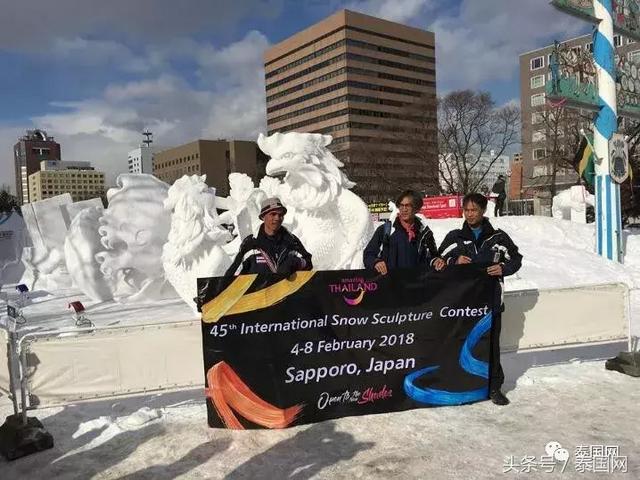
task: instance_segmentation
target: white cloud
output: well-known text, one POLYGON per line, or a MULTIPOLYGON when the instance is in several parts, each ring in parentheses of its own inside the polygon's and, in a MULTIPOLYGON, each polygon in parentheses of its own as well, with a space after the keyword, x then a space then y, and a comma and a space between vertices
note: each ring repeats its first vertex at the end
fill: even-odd
POLYGON ((73 38, 57 38, 52 42, 51 53, 57 61, 64 62, 70 65, 79 65, 93 67, 103 65, 110 65, 123 71, 138 73, 143 73, 160 66, 155 58, 147 58, 137 55, 133 51, 123 44, 115 41, 107 40, 89 40, 79 37, 73 38))
POLYGON ((274 18, 280 15, 284 0, 186 0, 182 1, 168 0, 111 0, 102 2, 82 0, 57 0, 53 3, 40 0, 5 0, 0 2, 2 9, 2 27, 0 31, 0 49, 38 51, 48 48, 54 39, 83 37, 100 32, 109 32, 112 36, 147 40, 160 44, 168 43, 174 38, 209 31, 231 32, 241 20, 252 18, 274 18))
POLYGON ((9 186, 12 193, 15 194, 15 179, 14 166, 13 147, 18 140, 19 137, 24 134, 26 128, 33 128, 30 126, 26 126, 23 128, 19 125, 5 125, 0 127, 0 151, 2 154, 0 157, 0 187, 5 186, 9 186))
MULTIPOLYGON (((255 139, 259 132, 265 132, 266 116, 263 62, 263 53, 270 43, 263 34, 254 31, 247 34, 243 39, 220 48, 187 40, 176 41, 165 50, 155 49, 146 53, 159 61, 176 58, 183 52, 182 59, 194 62, 199 85, 195 87, 177 73, 163 73, 139 80, 107 85, 100 96, 77 101, 53 102, 50 105, 54 111, 32 118, 33 124, 55 136, 62 147, 62 159, 91 161, 95 167, 106 172, 108 180, 112 182, 116 174, 126 171, 127 152, 141 143, 143 128, 149 128, 154 134, 155 143, 160 146, 169 147, 202 138, 216 138, 255 139)), ((13 133, 14 137, 23 133, 23 129, 13 133)))
POLYGON ((439 95, 454 89, 467 88, 478 88, 484 83, 497 81, 510 82, 518 77, 519 54, 543 46, 553 38, 563 39, 583 33, 587 27, 586 22, 578 21, 568 15, 561 13, 546 2, 502 0, 463 0, 458 11, 440 17, 427 28, 436 33, 436 53, 438 85, 439 95))
POLYGON ((415 17, 424 12, 425 10, 434 6, 434 0, 357 0, 346 4, 345 8, 362 13, 392 21, 402 23, 414 23, 415 17))

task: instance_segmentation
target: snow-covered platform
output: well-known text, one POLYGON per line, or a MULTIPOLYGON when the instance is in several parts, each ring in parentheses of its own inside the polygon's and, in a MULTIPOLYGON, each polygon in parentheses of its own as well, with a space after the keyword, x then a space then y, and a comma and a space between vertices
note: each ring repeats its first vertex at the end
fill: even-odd
MULTIPOLYGON (((171 478, 248 479, 456 479, 473 480, 503 478, 549 479, 640 478, 640 427, 636 420, 640 415, 640 390, 637 379, 604 369, 603 361, 558 365, 528 369, 507 385, 511 405, 502 408, 486 402, 460 407, 443 407, 342 419, 276 431, 241 431, 213 430, 207 427, 204 396, 201 390, 167 393, 82 403, 37 410, 36 414, 55 438, 55 448, 8 463, 0 458, 2 478, 18 480, 38 478, 73 479, 167 479, 171 478), (578 446, 617 446, 621 457, 627 457, 627 474, 578 473, 575 452, 578 446), (552 474, 538 468, 528 473, 503 472, 508 468, 510 457, 521 465, 525 456, 538 462, 545 453, 545 444, 557 441, 571 454, 563 474, 561 462, 555 465, 552 474)), ((0 397, 0 417, 11 412, 6 397, 0 397)))
MULTIPOLYGON (((70 302, 83 298, 68 291, 54 296, 34 292, 30 301, 22 310, 27 322, 18 329, 27 375, 28 405, 33 407, 62 404, 76 401, 160 390, 200 386, 204 383, 200 321, 183 301, 165 301, 150 305, 95 304, 87 310, 87 316, 96 326, 77 328, 67 307, 70 302)), ((570 358, 590 359, 611 356, 626 348, 629 328, 629 291, 625 284, 610 284, 564 288, 519 290, 506 293, 501 344, 503 353, 538 352, 519 359, 528 359, 523 368, 558 361, 557 349, 573 349, 570 358)), ((0 390, 9 391, 9 375, 7 370, 0 370, 0 390)), ((0 350, 7 349, 5 341, 0 350)))

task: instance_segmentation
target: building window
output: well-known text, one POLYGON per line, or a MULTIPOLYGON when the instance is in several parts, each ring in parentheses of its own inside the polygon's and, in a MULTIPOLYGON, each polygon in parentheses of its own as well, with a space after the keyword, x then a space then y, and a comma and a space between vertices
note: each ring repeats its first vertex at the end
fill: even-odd
POLYGON ((545 94, 543 93, 538 93, 540 94, 535 94, 531 96, 531 106, 534 107, 541 106, 545 104, 545 94))
POLYGON ((535 70, 540 69, 544 67, 544 58, 545 57, 542 56, 531 59, 530 64, 530 68, 531 70, 535 70))
POLYGON ((533 149, 533 156, 534 160, 538 161, 543 160, 546 156, 546 149, 543 148, 533 149))
POLYGON ((620 47, 622 44, 622 37, 619 35, 614 35, 614 47, 620 47))
POLYGON ((530 85, 532 89, 543 87, 545 84, 545 76, 543 75, 537 75, 533 77, 532 77, 530 81, 530 85))
POLYGON ((541 131, 537 131, 532 133, 532 141, 535 142, 541 142, 545 140, 546 138, 545 132, 541 131))

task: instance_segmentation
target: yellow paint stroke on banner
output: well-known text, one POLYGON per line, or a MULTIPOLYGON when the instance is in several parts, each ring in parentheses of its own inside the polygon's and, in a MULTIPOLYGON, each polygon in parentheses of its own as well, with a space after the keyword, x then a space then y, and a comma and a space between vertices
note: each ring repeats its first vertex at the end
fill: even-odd
POLYGON ((257 276, 256 274, 239 275, 224 291, 202 306, 202 321, 206 323, 215 323, 228 312, 245 293, 251 287, 257 276))
POLYGON ((213 323, 218 321, 222 316, 243 313, 268 307, 280 302, 303 287, 314 275, 316 271, 297 271, 291 280, 285 279, 263 289, 244 295, 255 279, 255 275, 245 275, 251 278, 247 285, 238 283, 236 288, 238 280, 246 276, 239 276, 231 285, 215 298, 205 304, 202 309, 203 314, 202 319, 204 323, 213 323), (229 292, 232 287, 233 291, 229 292))

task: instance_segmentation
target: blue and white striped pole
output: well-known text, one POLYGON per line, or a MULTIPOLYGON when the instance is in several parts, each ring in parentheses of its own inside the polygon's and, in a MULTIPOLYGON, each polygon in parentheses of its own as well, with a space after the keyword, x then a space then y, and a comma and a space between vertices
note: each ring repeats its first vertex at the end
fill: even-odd
POLYGON ((597 73, 597 80, 600 110, 595 121, 594 138, 594 147, 596 159, 595 171, 596 221, 597 237, 596 241, 597 253, 606 258, 616 261, 621 261, 621 231, 620 186, 612 181, 610 174, 609 151, 609 141, 617 129, 617 114, 614 51, 613 15, 612 0, 593 0, 595 17, 600 20, 594 36, 594 57, 597 73))

